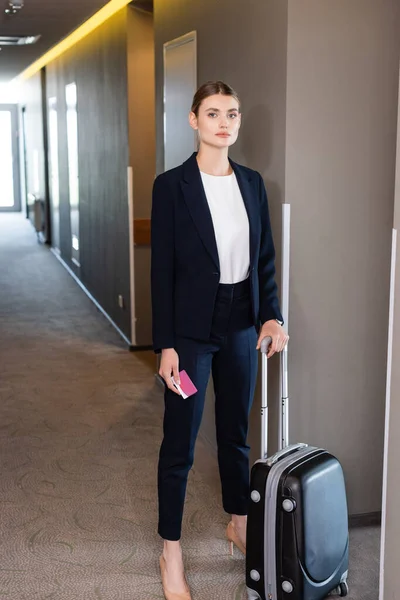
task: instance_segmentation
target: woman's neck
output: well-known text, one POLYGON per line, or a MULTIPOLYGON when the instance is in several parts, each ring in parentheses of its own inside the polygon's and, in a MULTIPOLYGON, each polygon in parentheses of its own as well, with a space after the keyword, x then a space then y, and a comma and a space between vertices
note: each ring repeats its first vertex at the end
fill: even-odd
POLYGON ((228 159, 228 149, 223 149, 208 147, 203 147, 201 146, 196 157, 199 168, 204 173, 216 176, 223 176, 230 175, 233 171, 228 159))

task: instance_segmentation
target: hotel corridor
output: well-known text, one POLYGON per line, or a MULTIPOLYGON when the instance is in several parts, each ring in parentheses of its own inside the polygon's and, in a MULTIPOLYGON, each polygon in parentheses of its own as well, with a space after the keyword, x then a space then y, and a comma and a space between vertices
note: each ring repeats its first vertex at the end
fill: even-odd
MULTIPOLYGON (((155 360, 152 352, 130 353, 115 331, 47 248, 38 244, 32 226, 20 215, 0 215, 0 597, 9 600, 154 600, 162 598, 158 562, 161 544, 156 532, 156 464, 161 435, 163 403, 161 391, 154 378, 155 360)), ((244 559, 238 552, 231 559, 224 535, 227 518, 221 507, 219 482, 215 457, 199 439, 194 470, 190 474, 185 515, 183 544, 188 578, 195 600, 245 600, 244 559)), ((377 600, 378 593, 379 527, 352 530, 351 543, 350 600, 377 600)))

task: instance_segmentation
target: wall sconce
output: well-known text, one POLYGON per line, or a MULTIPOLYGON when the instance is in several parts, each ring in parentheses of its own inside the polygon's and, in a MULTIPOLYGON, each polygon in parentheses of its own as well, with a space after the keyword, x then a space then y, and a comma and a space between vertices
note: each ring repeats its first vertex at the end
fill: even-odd
POLYGON ((13 15, 18 13, 24 6, 24 0, 7 0, 6 4, 6 8, 4 9, 4 13, 7 15, 13 15))

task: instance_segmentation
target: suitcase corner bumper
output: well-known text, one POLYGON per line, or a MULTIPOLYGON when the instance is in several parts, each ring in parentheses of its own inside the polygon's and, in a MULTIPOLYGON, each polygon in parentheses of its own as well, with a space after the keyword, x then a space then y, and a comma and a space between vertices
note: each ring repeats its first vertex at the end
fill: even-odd
POLYGON ((248 600, 262 600, 259 595, 256 591, 246 586, 248 598, 248 600))

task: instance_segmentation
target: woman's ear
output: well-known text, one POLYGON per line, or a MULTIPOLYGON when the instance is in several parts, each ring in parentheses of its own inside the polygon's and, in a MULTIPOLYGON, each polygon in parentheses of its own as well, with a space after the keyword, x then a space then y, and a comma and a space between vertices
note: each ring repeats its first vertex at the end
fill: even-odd
POLYGON ((189 114, 189 123, 191 127, 195 130, 197 130, 198 129, 197 120, 195 113, 191 112, 189 114))

